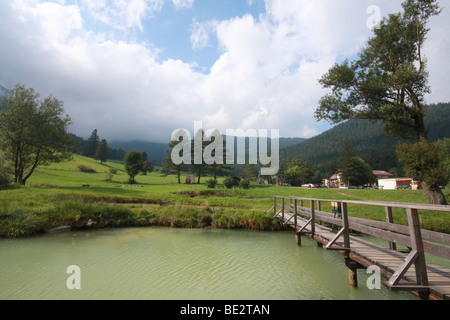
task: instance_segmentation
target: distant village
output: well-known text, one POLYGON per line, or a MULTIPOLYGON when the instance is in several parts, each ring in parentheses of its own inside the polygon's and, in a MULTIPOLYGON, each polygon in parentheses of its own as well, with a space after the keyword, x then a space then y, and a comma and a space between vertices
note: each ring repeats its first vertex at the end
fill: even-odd
MULTIPOLYGON (((395 178, 394 175, 388 172, 380 170, 373 170, 372 172, 376 179, 374 183, 367 184, 363 186, 352 186, 347 184, 342 178, 342 173, 339 169, 335 174, 328 178, 323 179, 321 185, 315 184, 305 184, 301 186, 304 188, 324 188, 347 189, 378 189, 389 190, 408 189, 417 190, 422 188, 420 182, 410 178, 395 178)), ((258 179, 259 184, 276 184, 279 186, 290 186, 288 183, 274 175, 271 182, 267 179, 258 179)))
POLYGON ((376 179, 373 184, 368 184, 364 186, 348 186, 342 179, 342 175, 341 171, 337 171, 333 176, 329 178, 323 179, 322 184, 323 187, 334 188, 339 188, 343 189, 350 188, 373 188, 389 190, 404 189, 410 189, 417 190, 421 188, 419 182, 414 180, 411 178, 395 178, 394 175, 388 172, 380 170, 373 170, 372 172, 376 179))

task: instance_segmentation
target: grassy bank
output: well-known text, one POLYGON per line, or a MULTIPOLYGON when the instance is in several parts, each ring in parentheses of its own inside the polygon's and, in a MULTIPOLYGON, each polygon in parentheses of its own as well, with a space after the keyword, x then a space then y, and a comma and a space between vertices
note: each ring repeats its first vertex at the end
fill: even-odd
MULTIPOLYGON (((109 162, 104 166, 91 159, 75 156, 73 161, 40 168, 32 177, 27 187, 16 187, 0 191, 0 237, 17 237, 33 235, 60 227, 75 229, 141 226, 156 226, 190 228, 242 228, 254 230, 280 230, 284 228, 266 212, 273 204, 273 195, 308 197, 327 199, 364 200, 427 203, 427 199, 423 191, 401 190, 344 190, 310 189, 262 186, 252 186, 249 190, 237 189, 229 190, 220 185, 217 189, 208 189, 205 184, 195 185, 178 184, 175 176, 163 176, 157 172, 137 177, 138 184, 131 186, 127 184, 128 178, 121 163, 109 162), (92 169, 85 173, 79 170, 80 165, 92 169)), ((450 233, 450 220, 447 213, 421 212, 423 227, 432 230, 450 233)), ((384 221, 384 209, 364 206, 350 206, 350 215, 384 221)), ((394 209, 394 222, 406 224, 405 212, 394 209)), ((323 211, 332 211, 328 204, 324 204, 323 211)), ((449 197, 449 191, 445 190, 446 196, 449 197)))
POLYGON ((8 207, 3 207, 0 213, 0 236, 11 238, 29 236, 45 232, 55 232, 61 230, 72 230, 126 227, 147 227, 151 226, 181 228, 226 228, 237 229, 243 228, 251 230, 281 230, 281 225, 267 214, 251 210, 234 210, 222 208, 217 209, 182 205, 159 206, 151 205, 128 205, 97 202, 79 197, 78 199, 64 201, 54 204, 50 204, 45 207, 25 206, 12 208, 8 207))

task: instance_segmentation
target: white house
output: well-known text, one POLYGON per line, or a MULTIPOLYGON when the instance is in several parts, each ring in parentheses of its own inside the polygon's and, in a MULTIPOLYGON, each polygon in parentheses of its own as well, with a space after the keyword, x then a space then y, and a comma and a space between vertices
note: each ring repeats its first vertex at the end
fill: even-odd
POLYGON ((414 180, 410 178, 395 178, 391 179, 382 179, 378 180, 378 182, 380 189, 389 190, 403 189, 410 188, 411 186, 411 182, 414 180))

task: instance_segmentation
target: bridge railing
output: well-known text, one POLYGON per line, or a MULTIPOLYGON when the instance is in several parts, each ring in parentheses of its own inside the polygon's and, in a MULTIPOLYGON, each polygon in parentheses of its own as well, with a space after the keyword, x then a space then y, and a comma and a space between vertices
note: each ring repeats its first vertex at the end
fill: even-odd
POLYGON ((445 206, 390 202, 359 201, 343 200, 332 200, 292 197, 281 197, 275 196, 273 210, 275 216, 281 217, 285 224, 290 224, 296 227, 298 218, 306 218, 307 222, 297 231, 301 235, 308 227, 309 233, 315 233, 316 223, 326 223, 340 227, 334 238, 326 245, 326 249, 330 250, 351 251, 350 232, 355 231, 389 241, 390 250, 397 250, 397 244, 405 246, 411 251, 404 262, 387 283, 388 286, 394 289, 400 289, 399 281, 414 263, 418 287, 428 285, 425 258, 426 253, 450 259, 450 234, 441 233, 425 230, 420 228, 419 210, 426 210, 450 212, 450 206, 445 206), (362 206, 360 205, 384 207, 386 221, 377 221, 349 216, 348 209, 349 205, 362 206), (394 223, 392 212, 393 208, 400 208, 405 210, 408 222, 407 226, 394 223), (322 211, 323 203, 330 203, 333 209, 334 213, 322 211), (336 245, 339 238, 343 238, 343 244, 336 245))

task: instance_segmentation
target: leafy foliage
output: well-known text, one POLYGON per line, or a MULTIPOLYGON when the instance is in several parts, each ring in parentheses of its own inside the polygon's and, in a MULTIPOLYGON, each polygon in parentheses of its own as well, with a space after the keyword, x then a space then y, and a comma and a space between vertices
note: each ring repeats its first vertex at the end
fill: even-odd
POLYGON ((210 180, 209 178, 206 182, 207 187, 211 189, 214 189, 215 188, 217 184, 217 180, 216 180, 212 178, 210 180))
POLYGON ((425 107, 424 102, 425 95, 431 91, 427 84, 428 78, 425 61, 422 55, 423 46, 428 30, 426 25, 430 18, 440 13, 439 5, 436 0, 408 0, 403 3, 403 13, 392 14, 381 22, 379 28, 374 29, 374 35, 369 41, 356 60, 352 62, 346 61, 331 68, 319 81, 323 87, 332 90, 321 99, 315 115, 318 120, 327 120, 333 123, 339 123, 349 119, 359 119, 382 120, 385 125, 385 129, 389 134, 404 138, 414 138, 418 140, 427 140, 427 132, 424 122, 425 107))
POLYGON ((298 158, 296 159, 290 159, 287 168, 284 170, 283 175, 285 179, 290 185, 295 186, 300 186, 306 183, 311 183, 314 179, 313 175, 308 165, 304 160, 298 158))
POLYGON ((39 96, 32 88, 27 88, 19 83, 15 88, 7 92, 2 98, 2 108, 0 112, 0 145, 5 157, 14 169, 14 182, 24 185, 38 166, 65 160, 70 158, 68 151, 72 141, 66 132, 71 120, 68 115, 64 115, 63 102, 54 97, 50 96, 41 101, 38 100, 39 96))
POLYGON ((433 190, 441 186, 445 186, 449 180, 449 173, 445 168, 444 163, 448 164, 450 143, 448 138, 444 141, 439 141, 432 143, 426 141, 422 141, 412 144, 407 143, 399 144, 397 151, 399 158, 404 164, 405 172, 413 178, 422 182, 425 189, 432 189, 432 193, 428 193, 430 203, 439 204, 446 204, 445 198, 442 192, 438 192, 440 190, 433 190))
POLYGON ((358 186, 374 182, 375 178, 373 174, 372 170, 368 164, 361 158, 356 156, 353 149, 352 145, 345 138, 342 150, 339 163, 340 163, 340 169, 342 173, 342 177, 343 181, 350 185, 358 186))
POLYGON ((136 183, 135 179, 136 175, 137 175, 144 170, 144 157, 142 152, 138 151, 131 151, 125 155, 124 161, 125 169, 129 176, 129 182, 133 184, 136 183))
POLYGON ((242 179, 239 184, 240 188, 247 189, 251 188, 250 187, 251 181, 247 179, 242 179))
POLYGON ((223 181, 223 182, 227 189, 229 189, 233 188, 234 184, 234 179, 231 177, 226 177, 223 181))

